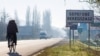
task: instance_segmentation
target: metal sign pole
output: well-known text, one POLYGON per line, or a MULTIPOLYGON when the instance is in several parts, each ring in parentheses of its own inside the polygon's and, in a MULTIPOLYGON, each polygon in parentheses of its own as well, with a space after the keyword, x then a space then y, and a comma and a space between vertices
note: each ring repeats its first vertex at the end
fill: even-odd
POLYGON ((88 23, 88 43, 89 43, 88 47, 90 48, 90 23, 88 23))
POLYGON ((69 29, 69 46, 71 49, 71 29, 69 29))
POLYGON ((73 30, 73 46, 74 44, 74 28, 73 30))

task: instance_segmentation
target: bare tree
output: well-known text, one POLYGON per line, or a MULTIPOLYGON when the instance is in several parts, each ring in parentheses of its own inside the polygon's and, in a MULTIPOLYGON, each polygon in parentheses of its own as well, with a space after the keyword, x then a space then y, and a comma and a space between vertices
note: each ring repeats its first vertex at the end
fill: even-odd
POLYGON ((20 22, 19 21, 18 15, 16 9, 15 11, 15 19, 18 26, 19 26, 20 22))
POLYGON ((26 25, 29 26, 30 24, 30 7, 27 7, 26 16, 26 25))
POLYGON ((6 38, 5 39, 6 35, 6 23, 5 22, 8 16, 8 15, 5 10, 5 8, 1 14, 0 20, 1 18, 0 25, 0 40, 5 40, 6 38))
POLYGON ((50 37, 51 34, 51 14, 50 10, 45 10, 43 14, 43 29, 44 29, 50 37))
POLYGON ((33 19, 32 23, 33 29, 33 37, 39 37, 40 27, 40 13, 38 12, 36 6, 33 10, 33 19))
POLYGON ((100 13, 100 0, 78 0, 81 2, 86 2, 90 4, 90 9, 96 10, 95 11, 96 13, 100 13))

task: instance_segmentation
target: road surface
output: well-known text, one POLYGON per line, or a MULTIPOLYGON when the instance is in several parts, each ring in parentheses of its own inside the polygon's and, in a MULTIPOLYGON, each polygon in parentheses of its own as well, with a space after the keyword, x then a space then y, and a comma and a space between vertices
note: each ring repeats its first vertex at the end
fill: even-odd
POLYGON ((16 49, 16 53, 11 53, 10 55, 9 50, 7 47, 7 41, 3 42, 0 42, 0 56, 29 56, 29 55, 38 51, 46 47, 52 46, 53 45, 57 43, 63 39, 61 38, 51 38, 53 39, 49 39, 45 40, 46 39, 38 40, 40 39, 34 40, 22 40, 18 41, 16 49))

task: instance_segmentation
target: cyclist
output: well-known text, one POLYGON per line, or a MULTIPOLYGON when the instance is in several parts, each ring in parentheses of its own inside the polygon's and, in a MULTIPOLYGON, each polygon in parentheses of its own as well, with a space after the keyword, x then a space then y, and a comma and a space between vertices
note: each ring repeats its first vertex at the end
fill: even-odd
POLYGON ((10 48, 10 43, 11 39, 12 41, 15 45, 16 47, 17 43, 17 35, 16 34, 18 31, 17 24, 16 26, 15 20, 10 20, 7 26, 7 36, 6 37, 8 41, 8 48, 10 48))

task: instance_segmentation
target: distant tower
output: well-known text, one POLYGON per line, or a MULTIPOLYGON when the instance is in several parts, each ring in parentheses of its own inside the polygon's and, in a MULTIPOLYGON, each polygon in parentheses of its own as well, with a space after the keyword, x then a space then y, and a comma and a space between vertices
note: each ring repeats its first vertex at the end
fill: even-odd
POLYGON ((46 30, 49 35, 51 34, 51 14, 49 10, 45 10, 47 11, 44 11, 43 16, 43 29, 46 30))
POLYGON ((35 9, 33 11, 33 18, 32 22, 33 30, 33 37, 39 37, 40 29, 40 14, 37 10, 37 7, 35 7, 35 9))
POLYGON ((1 22, 5 23, 7 16, 6 11, 5 13, 5 9, 4 8, 2 14, 1 18, 1 22))
POLYGON ((26 13, 26 25, 29 26, 30 26, 30 7, 28 7, 26 13))
POLYGON ((15 9, 15 20, 17 25, 19 26, 20 24, 18 17, 17 11, 15 9))

